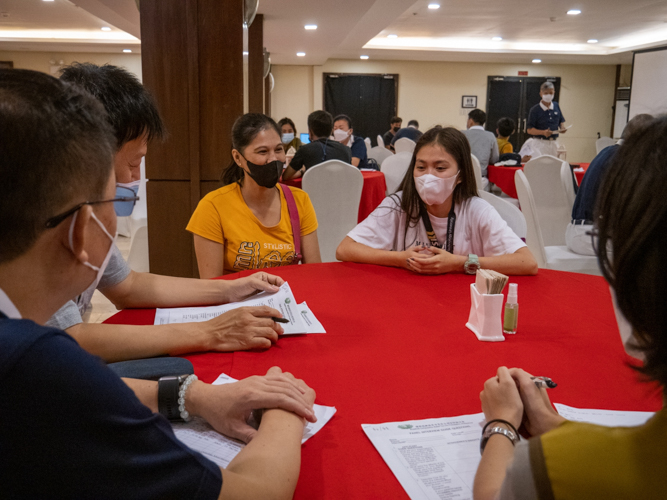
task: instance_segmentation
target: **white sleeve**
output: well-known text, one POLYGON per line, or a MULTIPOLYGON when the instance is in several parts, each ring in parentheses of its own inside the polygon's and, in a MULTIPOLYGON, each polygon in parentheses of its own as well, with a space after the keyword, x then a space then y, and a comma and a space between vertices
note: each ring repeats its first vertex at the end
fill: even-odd
POLYGON ((384 199, 382 203, 363 221, 346 235, 357 242, 376 249, 385 250, 396 250, 396 243, 401 217, 403 213, 400 206, 400 202, 394 194, 384 199))
POLYGON ((527 246, 514 232, 507 224, 493 206, 483 200, 478 200, 484 203, 478 203, 480 209, 476 211, 474 218, 474 227, 478 227, 478 235, 481 239, 481 245, 483 249, 483 256, 489 257, 515 253, 519 249, 527 246))

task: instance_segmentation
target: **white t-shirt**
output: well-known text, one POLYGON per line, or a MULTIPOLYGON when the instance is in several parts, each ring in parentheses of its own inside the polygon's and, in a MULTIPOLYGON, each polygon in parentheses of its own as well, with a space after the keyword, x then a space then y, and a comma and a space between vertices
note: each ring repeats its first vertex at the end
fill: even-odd
MULTIPOLYGON (((526 245, 509 227, 492 205, 478 197, 474 197, 455 207, 456 222, 454 232, 454 244, 453 253, 459 255, 475 254, 484 257, 512 254, 526 245)), ((419 242, 428 244, 429 240, 423 223, 420 218, 415 227, 410 227, 405 235, 407 215, 400 207, 401 191, 388 197, 362 222, 346 235, 357 242, 376 249, 395 251, 402 251, 419 242)), ((443 244, 446 240, 448 217, 438 218, 428 214, 438 241, 443 244)))

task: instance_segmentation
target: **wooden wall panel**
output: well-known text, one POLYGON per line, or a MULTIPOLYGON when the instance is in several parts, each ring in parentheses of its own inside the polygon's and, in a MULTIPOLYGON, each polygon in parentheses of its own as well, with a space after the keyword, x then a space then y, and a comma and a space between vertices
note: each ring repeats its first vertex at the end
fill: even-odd
POLYGON ((249 112, 260 113, 264 113, 264 78, 263 74, 264 62, 263 51, 264 47, 263 42, 263 15, 257 14, 248 31, 248 98, 249 112))

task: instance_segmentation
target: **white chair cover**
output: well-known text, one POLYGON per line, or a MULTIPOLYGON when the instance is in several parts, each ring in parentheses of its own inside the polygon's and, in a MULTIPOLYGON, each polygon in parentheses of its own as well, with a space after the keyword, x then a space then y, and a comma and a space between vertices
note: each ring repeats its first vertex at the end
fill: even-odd
POLYGON ((387 188, 387 195, 395 193, 398 189, 409 167, 413 154, 406 152, 398 153, 386 159, 382 164, 381 170, 384 174, 387 188))
POLYGON ((478 191, 484 189, 488 183, 484 183, 482 178, 481 165, 479 161, 475 155, 471 154, 472 163, 475 176, 476 186, 478 191))
POLYGON ((600 153, 603 149, 609 146, 616 144, 616 140, 613 139, 609 137, 602 137, 598 139, 597 139, 595 145, 596 143, 596 154, 600 153))
POLYGON ((570 207, 570 212, 571 212, 575 199, 574 182, 576 182, 576 178, 573 174, 569 164, 565 163, 561 166, 561 182, 564 190, 566 194, 567 200, 570 207))
POLYGON ((493 194, 478 188, 478 195, 483 199, 492 205, 503 219, 519 238, 526 239, 527 233, 527 227, 526 220, 523 213, 513 204, 493 194))
POLYGON ((383 139, 382 135, 378 134, 377 137, 377 146, 380 147, 385 148, 384 140, 383 139))
POLYGON ((392 152, 384 147, 377 146, 372 148, 368 152, 368 157, 375 159, 380 167, 384 160, 394 155, 392 152))
POLYGON ((338 160, 329 160, 312 167, 307 170, 303 177, 302 188, 308 193, 317 215, 318 223, 318 235, 321 257, 323 262, 336 262, 335 253, 338 246, 347 234, 351 230, 357 225, 359 208, 363 183, 363 175, 356 167, 338 160))
POLYGON ((412 153, 416 146, 416 142, 406 137, 402 137, 404 138, 400 138, 394 142, 394 149, 396 153, 405 152, 412 153))
POLYGON ((364 139, 365 145, 366 143, 367 152, 372 148, 371 141, 371 139, 367 137, 364 139))
POLYGON ((136 272, 150 272, 149 259, 149 252, 147 226, 144 225, 138 228, 135 232, 132 238, 127 262, 131 269, 136 272))

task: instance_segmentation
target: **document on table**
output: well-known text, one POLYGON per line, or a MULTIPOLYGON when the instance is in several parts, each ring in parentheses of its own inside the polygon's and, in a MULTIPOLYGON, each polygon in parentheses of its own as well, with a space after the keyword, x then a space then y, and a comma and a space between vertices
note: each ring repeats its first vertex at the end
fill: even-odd
POLYGON ((202 307, 170 308, 157 308, 154 324, 159 325, 192 322, 203 322, 214 318, 226 312, 240 307, 259 306, 268 306, 280 311, 283 317, 290 321, 281 325, 285 334, 326 333, 320 322, 316 318, 305 302, 298 305, 288 283, 284 283, 278 292, 273 293, 263 292, 243 301, 216 306, 202 307))
POLYGON ((474 477, 481 458, 479 447, 482 427, 485 419, 483 413, 470 415, 378 424, 362 424, 362 428, 366 434, 397 478, 411 499, 456 500, 471 500, 474 477))
MULTIPOLYGON (((192 449, 201 453, 222 468, 226 468, 231 461, 244 447, 244 443, 220 434, 211 427, 208 423, 201 419, 194 419, 189 423, 173 423, 172 427, 177 438, 192 449)), ((316 423, 308 423, 304 429, 302 444, 320 430, 333 416, 336 412, 336 408, 316 404, 313 408, 317 419, 316 423)), ((223 373, 213 383, 213 385, 220 385, 238 381, 223 373)))
POLYGON ((580 422, 584 422, 611 427, 633 427, 642 425, 655 414, 654 412, 632 411, 622 411, 591 409, 582 409, 573 407, 558 403, 553 404, 560 415, 569 420, 580 422))

